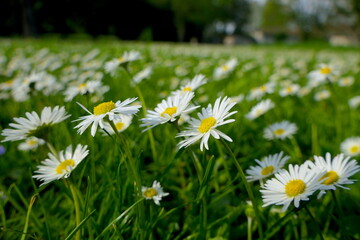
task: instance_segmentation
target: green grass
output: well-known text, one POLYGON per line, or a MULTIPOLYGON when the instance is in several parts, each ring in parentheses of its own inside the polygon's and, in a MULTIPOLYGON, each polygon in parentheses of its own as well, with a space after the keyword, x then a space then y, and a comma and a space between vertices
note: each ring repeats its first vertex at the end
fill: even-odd
MULTIPOLYGON (((1 99, 0 129, 8 128, 13 118, 25 116, 25 112, 34 111, 40 113, 44 106, 63 105, 72 116, 49 131, 48 139, 59 152, 71 144, 89 145, 90 155, 74 170, 66 181, 59 180, 42 187, 32 177, 37 165, 46 158, 49 149, 44 145, 32 152, 22 152, 17 149, 19 142, 5 142, 6 153, 0 156, 0 190, 4 196, 0 201, 0 239, 137 239, 260 239, 259 223, 256 219, 253 208, 247 203, 250 199, 240 175, 227 149, 218 141, 213 138, 209 141, 209 151, 201 152, 197 143, 184 150, 178 150, 176 144, 182 139, 176 138, 177 130, 171 123, 154 127, 153 133, 156 158, 152 150, 148 134, 140 126, 140 120, 144 115, 141 109, 129 128, 121 134, 127 141, 126 145, 99 132, 93 138, 89 129, 79 136, 74 128, 77 123, 72 121, 86 114, 75 102, 79 102, 91 110, 100 102, 91 102, 89 96, 76 96, 73 101, 65 102, 61 93, 50 96, 38 93, 25 102, 17 102, 12 99, 1 99), (153 201, 143 199, 136 193, 141 186, 149 186, 157 179, 169 196, 163 198, 158 207, 153 201), (79 208, 77 217, 75 212, 74 195, 78 198, 79 208), (142 184, 134 187, 134 182, 142 184)), ((138 96, 136 89, 131 85, 129 75, 120 67, 114 78, 104 72, 104 62, 121 56, 124 51, 134 49, 140 51, 143 59, 129 63, 129 71, 134 74, 149 65, 153 66, 153 74, 138 85, 148 109, 154 109, 159 102, 180 86, 183 80, 201 72, 209 79, 208 83, 196 91, 194 103, 205 107, 219 96, 248 95, 250 90, 272 80, 277 80, 276 92, 263 97, 272 99, 276 107, 252 122, 244 117, 258 101, 245 99, 233 108, 239 112, 233 116, 237 121, 218 128, 232 138, 233 142, 227 143, 243 170, 256 164, 254 160, 282 151, 291 156, 290 163, 301 163, 317 154, 323 156, 327 151, 334 155, 340 153, 340 143, 350 136, 360 136, 359 124, 360 119, 359 108, 351 109, 348 104, 349 98, 360 95, 360 63, 359 48, 332 48, 328 46, 308 45, 284 46, 242 46, 226 47, 218 45, 189 45, 183 44, 98 41, 80 41, 1 39, 0 44, 0 56, 6 57, 0 65, 0 83, 40 68, 44 57, 35 60, 34 55, 44 48, 49 48, 48 56, 55 56, 63 65, 54 71, 46 70, 59 80, 64 75, 63 68, 76 65, 78 74, 88 71, 81 62, 71 62, 75 54, 82 57, 95 48, 100 52, 92 61, 98 61, 101 66, 93 71, 105 73, 102 82, 111 88, 104 96, 104 101, 115 101, 138 96), (326 84, 314 89, 302 98, 295 96, 282 97, 277 93, 281 82, 291 80, 303 86, 308 82, 307 73, 318 68, 318 64, 331 62, 337 67, 342 76, 353 76, 356 82, 350 87, 341 87, 336 84, 326 84), (270 141, 263 138, 263 131, 266 126, 282 120, 296 123, 299 130, 294 136, 301 152, 300 156, 291 140, 270 141), (219 81, 213 80, 213 70, 231 58, 237 58, 239 64, 230 75, 219 81), (24 60, 31 60, 30 69, 25 72, 24 67, 18 68, 11 74, 6 74, 10 60, 20 56, 24 60), (327 88, 332 94, 330 98, 319 102, 314 100, 314 93, 327 88)), ((339 239, 347 236, 351 239, 360 239, 360 232, 357 226, 360 220, 360 190, 358 181, 349 186, 350 190, 338 189, 335 192, 340 208, 329 193, 318 200, 315 193, 311 201, 304 202, 318 224, 314 223, 303 207, 297 209, 292 206, 283 214, 276 206, 262 207, 259 182, 249 183, 257 203, 265 239, 320 239, 318 225, 325 239, 339 239)), ((359 179, 359 173, 351 178, 359 179)))

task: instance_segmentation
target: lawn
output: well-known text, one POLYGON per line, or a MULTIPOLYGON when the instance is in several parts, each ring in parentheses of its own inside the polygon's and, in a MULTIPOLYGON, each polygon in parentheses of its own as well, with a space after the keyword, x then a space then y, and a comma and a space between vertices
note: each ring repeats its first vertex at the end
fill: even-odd
POLYGON ((247 46, 195 45, 184 44, 45 39, 32 40, 0 39, 0 128, 2 132, 0 150, 0 239, 289 239, 360 239, 360 189, 358 181, 360 146, 360 52, 358 47, 341 48, 318 44, 247 46))

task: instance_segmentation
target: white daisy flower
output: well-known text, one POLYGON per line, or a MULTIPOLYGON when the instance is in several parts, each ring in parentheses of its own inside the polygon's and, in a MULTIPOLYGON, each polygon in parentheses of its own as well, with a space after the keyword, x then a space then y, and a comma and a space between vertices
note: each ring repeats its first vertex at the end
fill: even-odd
POLYGON ((180 118, 178 119, 178 123, 179 125, 183 125, 183 124, 188 122, 191 118, 189 115, 190 114, 181 114, 180 118))
POLYGON ((244 94, 240 94, 236 96, 230 97, 230 101, 233 102, 237 103, 237 104, 243 101, 244 99, 244 94))
POLYGON ((186 137, 186 139, 179 142, 179 148, 186 147, 192 144, 201 139, 200 148, 202 152, 204 146, 208 151, 208 142, 210 135, 217 139, 221 137, 230 142, 233 140, 228 136, 215 128, 235 121, 235 119, 231 119, 225 120, 227 118, 236 113, 238 111, 229 112, 230 110, 236 103, 230 101, 230 98, 226 97, 225 96, 222 100, 220 96, 215 102, 214 107, 210 105, 206 108, 202 108, 202 112, 198 114, 199 119, 192 118, 189 122, 191 126, 184 131, 179 133, 176 137, 186 137))
POLYGON ((98 126, 103 129, 105 125, 104 120, 114 121, 115 120, 121 120, 119 114, 132 115, 136 114, 141 106, 138 105, 134 106, 128 106, 133 102, 138 98, 133 98, 129 99, 126 99, 124 102, 118 101, 115 103, 111 101, 102 103, 97 105, 93 108, 94 113, 89 112, 82 104, 78 103, 84 110, 91 115, 83 116, 74 121, 82 121, 74 128, 78 128, 78 134, 82 134, 92 123, 91 132, 91 136, 95 136, 98 126))
POLYGON ((186 92, 188 93, 171 96, 164 100, 159 104, 157 106, 154 111, 148 110, 146 117, 141 119, 143 123, 139 126, 145 127, 149 127, 144 130, 147 130, 156 126, 160 124, 163 124, 167 122, 173 122, 178 119, 181 114, 190 112, 199 106, 189 106, 190 102, 194 96, 194 92, 186 92))
POLYGON ((136 74, 134 75, 132 81, 133 79, 133 84, 138 84, 144 79, 148 78, 151 74, 153 70, 154 69, 150 66, 140 71, 136 74))
POLYGON ((175 71, 175 75, 177 76, 181 76, 179 77, 185 76, 189 74, 189 70, 182 65, 180 65, 176 67, 174 73, 175 71))
POLYGON ((314 162, 308 160, 306 163, 308 167, 312 170, 322 173, 322 177, 318 180, 323 184, 321 190, 319 197, 325 193, 325 190, 334 190, 338 187, 346 189, 350 189, 342 185, 346 184, 353 184, 355 180, 348 179, 353 175, 360 171, 360 166, 358 165, 356 160, 351 160, 350 156, 346 157, 342 154, 337 155, 332 160, 331 154, 326 152, 325 159, 321 156, 314 156, 314 162))
POLYGON ((120 65, 140 59, 141 59, 141 53, 137 51, 131 50, 131 51, 127 52, 129 51, 124 52, 122 56, 118 58, 112 59, 112 60, 105 63, 105 72, 109 73, 112 75, 114 75, 116 70, 120 65))
POLYGON ((350 107, 350 108, 354 109, 358 107, 359 105, 360 107, 360 96, 356 96, 354 97, 350 99, 349 99, 348 103, 350 107))
POLYGON ((316 101, 320 101, 330 98, 331 94, 330 91, 326 90, 321 90, 323 91, 320 91, 316 93, 315 92, 314 98, 316 101))
POLYGON ((75 96, 80 95, 86 95, 84 94, 89 93, 91 94, 95 92, 98 87, 99 89, 102 85, 101 81, 87 81, 89 82, 85 82, 79 83, 79 82, 71 84, 65 91, 64 93, 65 97, 65 101, 71 101, 75 96))
POLYGON ((355 80, 354 81, 354 77, 349 76, 347 77, 342 78, 338 81, 338 85, 342 87, 348 87, 354 84, 355 80))
POLYGON ((58 180, 62 178, 68 178, 72 172, 88 154, 90 150, 87 150, 87 145, 83 146, 80 144, 78 144, 74 152, 72 150, 72 145, 68 146, 65 151, 60 151, 57 157, 52 154, 53 153, 48 153, 48 158, 46 159, 37 167, 39 169, 35 172, 36 174, 32 177, 43 182, 40 186, 47 184, 55 180, 58 180))
POLYGON ((260 102, 252 108, 248 114, 245 117, 250 120, 253 120, 259 117, 264 114, 269 110, 273 108, 274 108, 275 104, 269 99, 267 99, 260 102))
POLYGON ((360 137, 352 137, 345 139, 340 145, 341 152, 348 156, 356 156, 360 154, 360 137))
POLYGON ((181 89, 174 92, 173 93, 174 95, 181 94, 188 92, 193 92, 198 88, 203 85, 207 82, 207 78, 202 74, 196 74, 193 79, 187 83, 185 85, 181 86, 181 89))
POLYGON ((9 141, 13 141, 22 140, 32 136, 38 137, 44 139, 44 135, 48 133, 49 128, 53 125, 61 122, 71 116, 66 114, 67 113, 64 107, 55 106, 52 110, 51 107, 45 107, 42 111, 40 116, 34 111, 30 113, 28 112, 25 113, 26 117, 14 118, 15 123, 10 123, 9 126, 13 128, 4 129, 1 135, 6 137, 2 142, 9 141))
POLYGON ((262 98, 265 94, 270 94, 274 92, 275 88, 275 83, 271 82, 269 82, 265 84, 258 87, 254 88, 251 89, 249 95, 247 96, 247 100, 254 100, 254 99, 258 100, 262 98))
MULTIPOLYGON (((132 122, 132 118, 134 118, 130 115, 126 115, 120 114, 120 119, 115 119, 113 122, 118 132, 122 132, 126 130, 130 125, 132 122)), ((110 134, 112 135, 116 133, 115 132, 111 126, 110 123, 106 122, 105 121, 105 125, 104 130, 105 130, 110 134)), ((107 135, 105 132, 104 135, 107 135)))
POLYGON ((109 75, 114 76, 120 64, 121 63, 117 60, 119 59, 114 59, 105 63, 105 72, 111 74, 109 75))
POLYGON ((307 95, 311 92, 312 88, 311 88, 307 86, 303 86, 305 87, 302 87, 298 90, 297 95, 299 97, 303 97, 307 95))
POLYGON ((233 58, 232 58, 224 64, 218 67, 214 70, 214 78, 216 79, 220 79, 224 77, 234 70, 238 63, 237 59, 233 58))
POLYGON ((281 152, 276 154, 267 156, 261 161, 257 159, 254 160, 259 164, 256 166, 251 166, 250 169, 246 170, 247 175, 246 177, 249 182, 253 181, 260 180, 276 173, 281 169, 290 157, 288 156, 283 156, 283 152, 281 152))
POLYGON ((300 85, 296 84, 291 84, 284 86, 280 89, 279 94, 282 97, 288 96, 292 96, 298 94, 298 93, 300 89, 300 85))
POLYGON ((34 137, 30 137, 26 139, 26 141, 20 144, 19 143, 18 149, 22 151, 26 151, 33 150, 37 149, 39 146, 45 144, 45 141, 42 139, 34 137))
POLYGON ((260 191, 262 194, 263 201, 264 203, 263 207, 268 206, 273 204, 278 205, 283 205, 282 212, 286 211, 290 204, 294 201, 294 205, 297 209, 299 207, 300 201, 305 201, 309 200, 309 196, 313 194, 317 190, 319 190, 322 185, 320 179, 324 173, 319 174, 317 171, 310 171, 306 165, 299 166, 290 164, 289 167, 289 171, 283 169, 276 173, 274 178, 267 181, 264 186, 260 191))
POLYGON ((10 79, 12 80, 8 80, 4 82, 1 82, 0 85, 0 90, 7 91, 7 90, 11 90, 13 88, 14 84, 14 79, 10 79))
POLYGON ((337 75, 338 75, 338 71, 331 66, 327 64, 320 64, 320 68, 311 72, 308 74, 309 82, 309 86, 314 87, 316 87, 322 84, 326 83, 326 81, 333 81, 333 77, 337 75))
POLYGON ((297 129, 297 125, 288 121, 284 120, 285 121, 278 122, 271 125, 264 129, 264 138, 270 140, 276 139, 280 139, 282 140, 286 138, 290 138, 292 135, 296 133, 297 129))
POLYGON ((152 199, 156 205, 160 205, 160 201, 163 199, 161 198, 169 195, 169 193, 167 193, 163 192, 163 188, 161 187, 160 183, 155 180, 152 185, 152 187, 148 187, 142 186, 142 194, 145 199, 152 199))

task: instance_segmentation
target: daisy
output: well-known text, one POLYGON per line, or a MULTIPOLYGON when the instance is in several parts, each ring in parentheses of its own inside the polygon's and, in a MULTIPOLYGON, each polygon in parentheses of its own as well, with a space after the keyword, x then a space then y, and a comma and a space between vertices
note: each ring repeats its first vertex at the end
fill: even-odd
POLYGON ((45 107, 42 111, 40 116, 34 111, 30 113, 26 112, 25 114, 27 118, 22 117, 18 118, 14 118, 15 123, 10 123, 9 126, 13 128, 4 129, 2 132, 2 136, 5 136, 5 139, 1 142, 22 140, 27 138, 33 136, 45 139, 46 135, 48 132, 50 127, 55 124, 61 122, 71 116, 66 114, 67 113, 64 107, 55 106, 52 110, 51 107, 45 107))
POLYGON ((254 160, 259 164, 256 166, 251 166, 250 169, 246 170, 247 175, 246 177, 249 182, 253 181, 260 180, 278 172, 284 165, 290 157, 288 156, 283 156, 283 152, 282 152, 275 154, 266 156, 261 162, 257 159, 254 160))
POLYGON ((79 82, 73 84, 66 89, 64 93, 65 97, 65 101, 71 101, 75 96, 80 95, 84 95, 88 93, 91 94, 95 92, 98 89, 102 87, 102 84, 100 80, 96 80, 98 81, 79 82))
POLYGON ((297 125, 288 121, 284 120, 285 121, 278 122, 271 125, 264 129, 264 138, 270 140, 276 139, 280 139, 282 140, 286 138, 290 138, 292 135, 296 133, 297 129, 297 125))
MULTIPOLYGON (((120 114, 120 119, 115 119, 113 122, 118 132, 122 132, 126 130, 130 125, 133 117, 130 115, 126 115, 120 114)), ((105 122, 104 130, 105 130, 110 134, 112 135, 116 133, 115 132, 111 126, 108 122, 105 122)), ((104 135, 107 135, 105 132, 104 135)))
POLYGON ((198 88, 203 85, 207 82, 207 78, 202 74, 197 74, 199 75, 195 75, 193 79, 181 87, 181 90, 176 91, 172 94, 175 94, 173 95, 180 94, 188 92, 192 92, 196 90, 198 88))
POLYGON ((91 115, 83 116, 74 121, 82 121, 74 128, 78 128, 78 134, 82 134, 92 123, 91 132, 91 136, 95 136, 98 125, 103 129, 105 125, 104 120, 114 121, 115 120, 121 120, 119 114, 130 115, 136 114, 141 106, 137 105, 133 106, 128 105, 132 103, 138 98, 133 98, 129 99, 126 99, 124 102, 118 101, 115 103, 111 101, 102 103, 97 105, 93 108, 94 113, 92 113, 82 105, 79 102, 78 105, 91 115))
POLYGON ((113 75, 115 74, 116 70, 120 65, 124 65, 130 62, 137 60, 141 58, 141 53, 137 51, 131 50, 133 51, 126 51, 121 57, 113 59, 112 60, 105 63, 105 72, 110 74, 113 75))
POLYGON ((176 137, 186 137, 186 139, 179 142, 179 148, 186 147, 192 144, 201 139, 200 149, 202 152, 204 146, 208 151, 208 142, 210 135, 217 139, 221 137, 230 142, 233 140, 228 136, 215 128, 236 121, 233 119, 224 120, 237 112, 238 111, 228 112, 237 103, 231 102, 230 98, 226 97, 225 96, 222 100, 220 96, 215 102, 214 107, 210 105, 206 108, 202 108, 202 112, 198 114, 199 119, 192 118, 189 122, 191 126, 184 131, 179 133, 176 137))
POLYGON ((301 98, 302 97, 306 96, 307 95, 311 92, 312 88, 311 88, 307 86, 303 86, 305 87, 301 87, 297 92, 297 96, 301 98))
POLYGON ((309 82, 309 86, 316 87, 322 84, 326 83, 326 81, 332 81, 334 76, 338 75, 338 71, 331 66, 327 64, 320 64, 320 68, 311 72, 308 74, 309 82))
POLYGON ((342 78, 338 81, 338 85, 342 87, 348 87, 352 85, 353 85, 354 81, 355 83, 354 77, 348 76, 350 77, 346 77, 342 78))
POLYGON ((14 83, 14 79, 13 79, 3 82, 0 83, 0 90, 4 90, 3 91, 7 90, 11 90, 13 87, 14 83))
POLYGON ((280 89, 279 94, 282 97, 288 96, 292 96, 298 94, 298 93, 300 89, 300 85, 296 84, 291 84, 287 85, 280 89))
POLYGON ((190 112, 199 106, 189 106, 190 102, 194 96, 194 92, 186 92, 188 93, 171 96, 164 100, 159 104, 157 106, 154 111, 148 110, 146 117, 141 119, 143 123, 139 126, 145 127, 149 127, 144 130, 147 130, 156 126, 160 124, 163 124, 168 122, 172 122, 176 121, 181 114, 190 112))
POLYGON ((180 65, 176 67, 175 70, 175 75, 181 77, 185 76, 189 74, 189 70, 182 65, 180 65))
POLYGON ((332 159, 330 153, 326 153, 325 158, 321 156, 314 156, 314 163, 308 160, 306 163, 310 169, 318 172, 322 173, 322 177, 318 180, 322 183, 321 191, 319 197, 325 193, 325 190, 334 190, 338 187, 346 189, 350 189, 342 185, 347 184, 353 184, 355 180, 348 179, 353 175, 360 171, 360 166, 358 165, 356 160, 351 160, 350 156, 346 157, 342 154, 337 155, 332 159))
POLYGON ((154 69, 150 66, 142 70, 135 75, 132 80, 133 80, 132 84, 138 84, 144 79, 149 78, 149 77, 151 74, 153 70, 154 69))
POLYGON ((18 149, 24 151, 34 150, 38 148, 38 146, 45 144, 45 141, 42 139, 34 137, 29 137, 31 138, 27 138, 25 142, 20 144, 19 143, 18 149))
POLYGON ((348 156, 356 156, 360 154, 360 137, 352 137, 345 139, 340 145, 341 152, 348 156))
POLYGON ((275 107, 274 103, 269 99, 267 99, 260 102, 252 108, 248 114, 246 116, 247 119, 252 120, 253 120, 259 117, 264 114, 269 110, 275 107))
POLYGON ((233 58, 234 59, 231 59, 224 64, 218 67, 214 70, 214 78, 216 79, 220 79, 224 77, 228 74, 234 70, 238 63, 237 59, 233 58))
POLYGON ((254 99, 258 100, 262 98, 265 94, 269 94, 273 93, 275 89, 275 84, 272 82, 268 82, 270 83, 267 83, 258 87, 251 89, 249 94, 247 97, 248 100, 254 100, 254 99))
POLYGON ((68 178, 72 172, 88 154, 90 150, 87 150, 87 145, 83 146, 80 144, 78 144, 74 152, 72 150, 72 145, 68 146, 65 151, 60 151, 58 155, 56 156, 51 153, 48 153, 48 158, 46 159, 37 167, 39 169, 35 172, 36 174, 32 177, 43 182, 40 186, 47 184, 55 180, 58 180, 62 178, 68 178))
POLYGON ((145 199, 152 199, 156 205, 160 205, 160 201, 163 199, 161 198, 169 195, 169 193, 167 193, 163 192, 163 188, 161 187, 160 183, 155 180, 152 185, 152 187, 148 187, 142 186, 142 194, 145 199))
POLYGON ((310 171, 306 165, 299 166, 290 164, 289 167, 289 171, 283 169, 276 173, 274 178, 267 181, 264 186, 260 191, 262 193, 263 203, 264 201, 263 207, 268 206, 272 204, 279 205, 283 205, 282 212, 286 211, 290 204, 294 201, 294 205, 297 209, 301 200, 305 201, 309 200, 309 196, 311 195, 322 186, 320 179, 323 175, 323 173, 319 174, 318 172, 314 171, 310 171))
POLYGON ((230 101, 233 102, 234 102, 238 104, 244 100, 244 94, 239 94, 239 95, 231 97, 230 96, 230 101))
POLYGON ((323 90, 318 92, 314 95, 314 99, 317 101, 320 101, 330 98, 331 93, 329 93, 331 92, 327 90, 323 90))
POLYGON ((348 103, 350 107, 350 108, 354 109, 358 107, 359 105, 360 107, 360 96, 356 96, 354 97, 350 99, 349 99, 348 103))

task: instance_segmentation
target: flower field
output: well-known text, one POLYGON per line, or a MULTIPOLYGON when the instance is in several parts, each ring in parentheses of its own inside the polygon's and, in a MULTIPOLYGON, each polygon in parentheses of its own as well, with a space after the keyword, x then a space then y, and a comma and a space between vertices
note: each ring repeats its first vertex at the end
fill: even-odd
POLYGON ((107 41, 8 40, 2 39, 0 43, 0 131, 0 239, 227 239, 360 239, 360 189, 359 185, 360 127, 360 59, 359 48, 334 48, 327 46, 232 46, 119 42, 107 41))

